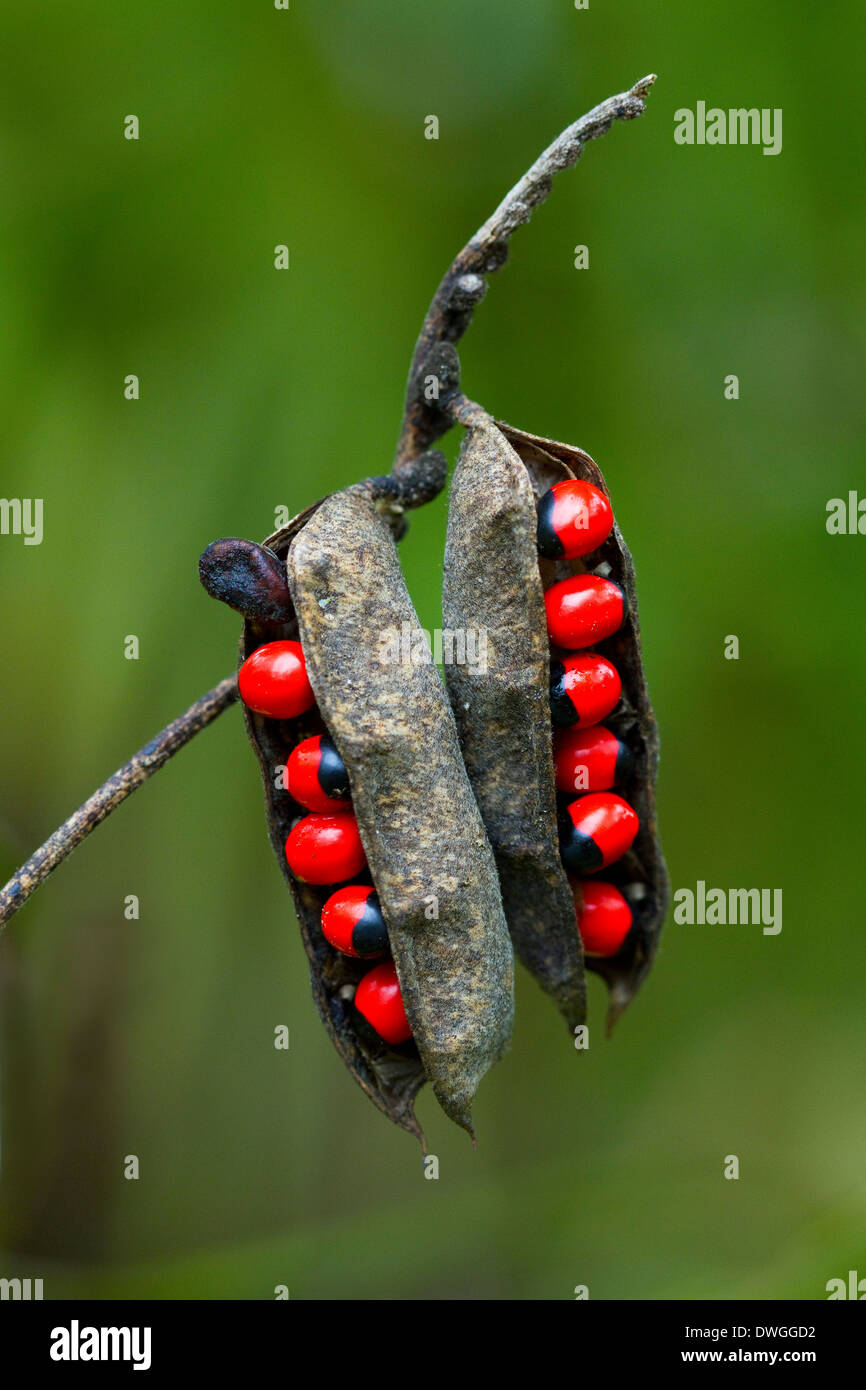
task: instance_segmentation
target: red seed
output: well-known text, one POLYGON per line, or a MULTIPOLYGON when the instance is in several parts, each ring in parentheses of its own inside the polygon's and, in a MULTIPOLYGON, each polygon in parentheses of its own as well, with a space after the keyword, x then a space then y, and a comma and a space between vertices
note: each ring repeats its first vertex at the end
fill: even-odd
POLYGON ((586 480, 568 479, 554 485, 540 500, 538 506, 538 549, 543 555, 553 558, 576 558, 589 554, 603 544, 613 527, 613 514, 609 500, 602 491, 586 480))
POLYGON ((557 731, 554 740, 554 762, 557 789, 568 793, 605 791, 624 780, 630 769, 632 758, 629 749, 609 730, 601 725, 586 729, 578 726, 557 731))
POLYGON ((571 872, 579 874, 592 873, 608 866, 628 851, 638 831, 639 823, 636 813, 621 797, 609 792, 598 792, 581 796, 567 805, 560 818, 560 850, 565 865, 571 872))
POLYGON ((331 814, 310 814, 301 819, 290 831, 285 847, 286 858, 291 872, 301 881, 318 885, 336 884, 356 876, 366 865, 366 858, 355 817, 350 812, 336 812, 331 814))
POLYGON ((387 930, 381 912, 377 893, 372 886, 349 885, 339 889, 329 897, 322 908, 321 919, 322 931, 326 939, 334 948, 351 957, 368 959, 387 954, 388 948, 387 930))
POLYGON ((286 775, 287 789, 294 800, 310 811, 325 813, 350 808, 352 799, 348 796, 348 775, 339 753, 328 735, 316 735, 302 741, 292 751, 288 760, 286 775))
POLYGON ((354 998, 354 1005, 383 1040, 393 1045, 406 1042, 413 1034, 404 1008, 395 966, 391 961, 371 969, 358 984, 354 998))
POLYGON ((242 664, 238 677, 239 693, 244 704, 256 713, 276 719, 293 719, 310 709, 316 701, 307 676, 305 661, 300 643, 296 641, 275 641, 258 648, 242 664))
POLYGON ((586 956, 607 957, 615 955, 622 945, 631 927, 633 919, 631 908, 622 894, 614 885, 603 881, 592 880, 580 882, 574 889, 574 895, 578 928, 586 956))
POLYGON ((570 650, 579 650, 601 641, 615 633, 622 625, 626 612, 625 596, 621 588, 611 581, 594 574, 581 574, 559 581, 546 591, 545 596, 548 635, 552 644, 570 650))
POLYGON ((562 661, 554 661, 551 666, 550 696, 551 712, 554 723, 586 728, 598 723, 614 710, 621 697, 621 680, 616 668, 605 658, 595 653, 584 653, 562 657, 562 661))

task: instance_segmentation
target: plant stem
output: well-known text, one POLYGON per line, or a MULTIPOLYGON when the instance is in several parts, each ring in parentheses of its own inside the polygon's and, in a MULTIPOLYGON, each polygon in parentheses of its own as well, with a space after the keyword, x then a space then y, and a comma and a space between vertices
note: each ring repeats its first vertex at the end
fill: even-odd
POLYGON ((0 891, 0 928, 6 924, 41 883, 97 826, 198 733, 204 729, 238 698, 237 679, 233 674, 194 702, 188 709, 153 738, 98 788, 35 852, 0 891))
POLYGON ((537 159, 454 260, 442 280, 428 310, 418 338, 410 370, 402 430, 394 467, 398 475, 453 424, 453 413, 438 401, 424 399, 425 377, 439 374, 440 366, 445 367, 449 389, 457 388, 453 372, 460 370, 454 350, 436 353, 439 348, 457 342, 469 326, 475 307, 487 290, 483 276, 497 270, 506 260, 509 239, 517 227, 528 221, 535 207, 547 198, 555 173, 576 164, 587 141, 603 136, 616 120, 630 120, 642 115, 654 73, 636 82, 630 90, 611 97, 569 126, 537 159))

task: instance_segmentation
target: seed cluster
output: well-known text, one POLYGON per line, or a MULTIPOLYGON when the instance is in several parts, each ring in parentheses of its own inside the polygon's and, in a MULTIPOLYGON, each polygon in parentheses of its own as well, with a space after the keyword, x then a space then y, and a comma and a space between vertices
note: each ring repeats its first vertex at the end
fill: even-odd
MULTIPOLYGON (((629 749, 600 721, 614 712, 621 695, 621 680, 613 663, 586 648, 620 631, 627 612, 626 598, 620 586, 591 571, 555 582, 545 592, 546 625, 552 648, 551 683, 551 713, 557 729, 554 753, 556 787, 560 794, 578 791, 581 795, 561 802, 559 818, 560 853, 566 870, 577 879, 574 885, 578 928, 586 955, 613 956, 619 951, 632 925, 631 908, 615 885, 585 877, 611 865, 628 852, 639 830, 638 817, 630 805, 610 789, 620 784, 630 764, 629 749)), ((582 561, 589 566, 613 529, 614 518, 608 497, 591 483, 581 479, 566 479, 550 488, 538 501, 538 552, 549 558, 582 561)))
POLYGON ((496 858, 505 910, 516 952, 573 1027, 586 1020, 585 969, 602 974, 611 991, 609 1022, 626 1006, 650 965, 669 894, 656 830, 653 794, 658 736, 642 670, 633 567, 615 521, 604 479, 584 452, 495 422, 479 411, 469 421, 451 488, 444 569, 443 608, 445 626, 487 629, 487 672, 456 665, 445 671, 469 775, 496 858))
POLYGON ((584 450, 500 423, 498 428, 528 471, 537 502, 537 571, 541 579, 548 636, 552 645, 551 706, 558 832, 577 911, 586 967, 604 978, 610 990, 609 1027, 630 1001, 652 965, 669 899, 669 883, 656 825, 655 786, 660 742, 643 668, 633 559, 614 519, 603 474, 584 450), (595 670, 579 665, 586 661, 599 662, 595 670), (574 526, 574 515, 587 524, 574 526))
MULTIPOLYGON (((351 801, 348 771, 332 739, 327 733, 308 736, 293 747, 286 765, 286 791, 307 812, 295 821, 285 842, 285 858, 292 875, 302 883, 319 887, 345 885, 329 896, 322 906, 321 925, 324 936, 335 949, 350 957, 368 959, 389 955, 388 937, 377 894, 372 884, 354 881, 368 871, 367 860, 351 801)), ((315 697, 309 681, 302 646, 295 640, 272 641, 255 649, 242 665, 237 679, 241 698, 249 710, 268 719, 291 722, 315 708, 315 697)), ((356 1009, 384 1042, 395 1045, 409 1041, 412 1031, 404 1009, 394 962, 390 959, 372 968, 358 982, 353 1002, 356 1009)))

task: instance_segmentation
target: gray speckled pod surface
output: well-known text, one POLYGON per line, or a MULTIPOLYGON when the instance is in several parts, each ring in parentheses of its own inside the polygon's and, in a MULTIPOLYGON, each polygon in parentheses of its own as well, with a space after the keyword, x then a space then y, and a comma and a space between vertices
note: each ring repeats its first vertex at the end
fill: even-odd
POLYGON ((421 629, 404 583, 391 531, 362 485, 328 498, 290 545, 288 575, 308 671, 320 711, 349 771, 353 806, 385 919, 404 1002, 425 1076, 448 1116, 471 1132, 470 1107, 481 1077, 506 1048, 512 1027, 513 963, 491 850, 461 757, 455 724, 434 662, 393 661, 391 635, 421 629))
POLYGON ((446 630, 487 631, 486 670, 478 664, 448 664, 446 676, 467 769, 496 857, 507 920, 518 956, 560 1007, 571 1029, 585 1018, 585 988, 582 947, 575 925, 574 899, 559 857, 549 704, 549 658, 542 588, 537 566, 535 497, 527 469, 499 430, 490 423, 467 431, 451 487, 444 569, 443 622, 446 630))

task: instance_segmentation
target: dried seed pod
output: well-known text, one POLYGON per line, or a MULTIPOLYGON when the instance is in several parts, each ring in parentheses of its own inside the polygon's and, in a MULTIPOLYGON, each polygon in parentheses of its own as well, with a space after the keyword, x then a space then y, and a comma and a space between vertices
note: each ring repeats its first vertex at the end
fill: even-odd
POLYGON ((620 951, 610 958, 590 957, 584 964, 604 977, 610 989, 609 1027, 629 1002, 651 965, 668 902, 668 880, 656 829, 654 787, 658 758, 658 735, 642 668, 633 565, 617 525, 598 550, 578 560, 550 560, 538 556, 536 545, 536 502, 556 483, 576 476, 610 495, 598 468, 586 452, 483 419, 479 412, 467 434, 452 488, 445 567, 444 610, 446 627, 488 625, 488 673, 484 677, 467 667, 449 666, 447 676, 467 765, 499 865, 505 908, 518 954, 559 1004, 571 1025, 578 1019, 584 989, 583 970, 568 883, 559 865, 549 702, 549 658, 542 594, 553 582, 592 570, 620 586, 628 603, 623 627, 593 647, 616 667, 622 682, 622 700, 604 722, 627 747, 621 796, 637 811, 641 827, 631 849, 604 873, 627 897, 634 923, 620 951))
POLYGON ((211 543, 199 559, 199 578, 209 593, 235 610, 264 622, 281 623, 290 607, 290 598, 284 565, 267 545, 258 545, 235 538, 224 538, 211 543))
POLYGON ((486 672, 479 665, 448 663, 446 677, 467 769, 495 854, 505 910, 517 954, 559 1006, 572 1029, 586 1016, 582 946, 576 929, 573 896, 559 857, 549 704, 549 652, 536 546, 535 496, 526 467, 491 421, 467 431, 451 487, 444 569, 443 621, 446 631, 486 630, 486 672))
MULTIPOLYGON (((513 963, 493 857, 463 764, 453 717, 435 665, 389 660, 388 633, 421 632, 397 560, 393 531, 393 480, 374 479, 315 504, 264 543, 288 571, 290 598, 277 621, 260 616, 261 602, 252 594, 240 596, 247 613, 240 651, 241 662, 266 641, 300 640, 318 706, 293 722, 268 719, 244 708, 247 729, 261 767, 270 840, 293 897, 310 966, 314 999, 334 1044, 358 1083, 383 1113, 424 1142, 414 1111, 414 1097, 427 1079, 447 1115, 471 1133, 471 1103, 481 1076, 503 1051, 510 1037, 513 1008, 513 963), (289 871, 283 845, 302 811, 274 774, 301 738, 328 731, 348 771, 352 803, 388 935, 413 1036, 410 1041, 390 1046, 376 1036, 353 1007, 354 991, 371 964, 333 949, 321 931, 321 908, 334 889, 299 882, 289 871)), ((260 563, 242 554, 252 543, 239 541, 233 574, 258 575, 260 563)), ((206 587, 211 566, 203 564, 206 587)))
POLYGON ((456 1122, 471 1130, 470 1107, 480 1077, 502 1052, 510 1036, 512 1009, 511 951, 491 851, 462 761, 455 725, 439 675, 432 661, 394 661, 397 634, 421 630, 402 577, 392 536, 371 501, 369 490, 362 485, 330 497, 291 543, 287 571, 309 675, 322 716, 349 772, 353 806, 386 922, 404 1001, 424 1072, 443 1108, 456 1122))

